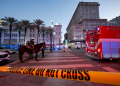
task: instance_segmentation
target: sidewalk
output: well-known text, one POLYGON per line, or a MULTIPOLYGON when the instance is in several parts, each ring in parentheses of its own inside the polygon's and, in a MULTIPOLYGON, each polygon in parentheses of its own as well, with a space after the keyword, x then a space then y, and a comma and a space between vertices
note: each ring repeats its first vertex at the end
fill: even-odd
MULTIPOLYGON (((115 86, 113 85, 102 84, 89 82, 81 81, 76 81, 63 79, 51 78, 43 77, 28 75, 19 74, 9 73, 0 72, 0 86, 115 86)), ((66 68, 67 66, 59 66, 62 65, 66 65, 66 64, 68 65, 68 63, 65 63, 69 60, 67 59, 76 59, 74 55, 73 56, 70 52, 58 51, 53 51, 52 53, 46 52, 45 51, 45 56, 44 58, 38 57, 39 61, 37 62, 36 63, 35 59, 31 59, 29 60, 25 58, 23 63, 20 63, 19 60, 5 66, 15 67, 19 67, 36 68, 45 68, 54 69, 55 66, 58 69, 73 69, 71 68, 66 68), (65 62, 59 62, 62 60, 67 61, 65 62), (71 56, 71 58, 69 57, 67 56, 71 56)), ((73 64, 73 62, 69 62, 69 64, 73 64)))

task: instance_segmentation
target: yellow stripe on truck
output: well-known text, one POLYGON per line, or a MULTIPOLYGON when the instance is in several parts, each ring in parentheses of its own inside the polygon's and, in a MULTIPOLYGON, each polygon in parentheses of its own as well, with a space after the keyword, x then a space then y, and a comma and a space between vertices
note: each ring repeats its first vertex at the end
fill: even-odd
POLYGON ((98 83, 111 84, 116 85, 120 85, 120 73, 108 72, 91 71, 73 70, 63 70, 47 69, 32 68, 28 68, 12 67, 6 67, 0 66, 0 71, 3 72, 13 73, 24 74, 38 76, 49 77, 63 79, 73 80, 82 81, 94 82, 98 83))

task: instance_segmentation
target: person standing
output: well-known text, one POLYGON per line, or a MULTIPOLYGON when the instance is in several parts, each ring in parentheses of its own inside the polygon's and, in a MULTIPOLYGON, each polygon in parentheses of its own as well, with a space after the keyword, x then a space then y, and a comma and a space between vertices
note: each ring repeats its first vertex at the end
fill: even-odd
POLYGON ((42 59, 44 56, 44 48, 42 46, 42 59))
POLYGON ((78 47, 77 45, 77 49, 78 51, 78 47))

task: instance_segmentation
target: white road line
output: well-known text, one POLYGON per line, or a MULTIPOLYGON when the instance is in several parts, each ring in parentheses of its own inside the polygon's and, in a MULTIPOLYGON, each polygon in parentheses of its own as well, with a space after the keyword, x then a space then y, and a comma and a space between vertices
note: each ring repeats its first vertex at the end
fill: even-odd
POLYGON ((59 59, 63 59, 63 58, 67 59, 74 58, 72 59, 78 58, 80 57, 48 57, 46 58, 41 58, 44 59, 57 59, 55 58, 59 59))
POLYGON ((35 62, 37 61, 31 61, 27 63, 39 63, 52 62, 74 62, 85 61, 83 60, 78 59, 74 60, 58 60, 46 61, 41 61, 35 62))
POLYGON ((120 72, 110 67, 101 67, 104 69, 110 72, 120 72))
POLYGON ((76 64, 72 65, 74 64, 71 64, 67 65, 54 65, 42 66, 23 66, 21 67, 30 68, 42 68, 46 69, 46 68, 48 69, 53 68, 51 69, 55 68, 53 69, 57 68, 55 69, 60 68, 70 68, 83 67, 95 67, 91 64, 76 64))

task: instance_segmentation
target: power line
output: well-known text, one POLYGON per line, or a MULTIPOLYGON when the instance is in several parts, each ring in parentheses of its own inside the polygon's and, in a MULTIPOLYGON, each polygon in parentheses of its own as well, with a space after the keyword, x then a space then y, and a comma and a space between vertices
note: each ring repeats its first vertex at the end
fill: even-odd
POLYGON ((64 0, 63 4, 61 8, 57 17, 55 21, 56 22, 62 9, 66 0, 64 0))

